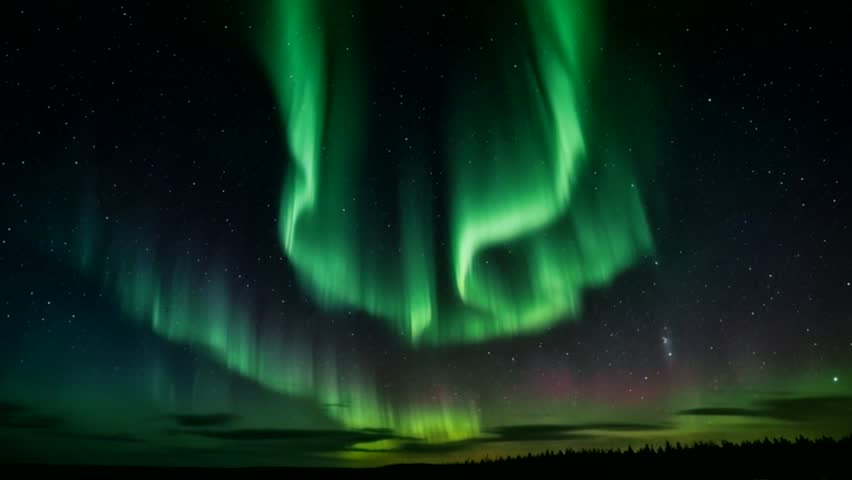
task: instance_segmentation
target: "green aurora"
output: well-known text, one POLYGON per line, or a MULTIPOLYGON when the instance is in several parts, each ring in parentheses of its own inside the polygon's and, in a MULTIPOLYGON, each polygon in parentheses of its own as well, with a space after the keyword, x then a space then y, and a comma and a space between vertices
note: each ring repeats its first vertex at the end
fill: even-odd
POLYGON ((120 230, 104 231, 98 220, 96 204, 85 204, 75 243, 76 262, 82 270, 100 273, 103 288, 114 296, 123 311, 159 335, 173 342, 198 348, 229 369, 275 392, 314 401, 319 405, 345 405, 345 408, 328 408, 327 412, 331 418, 352 429, 390 429, 398 434, 432 442, 445 442, 474 437, 480 433, 479 414, 473 403, 463 399, 423 403, 414 398, 393 402, 382 396, 371 372, 337 358, 336 346, 327 339, 273 324, 258 327, 252 316, 259 310, 253 298, 242 298, 236 293, 225 266, 198 268, 189 260, 163 257, 156 242, 139 242, 120 230), (156 266, 163 263, 173 265, 171 270, 162 271, 156 266), (99 249, 102 255, 92 255, 99 249))
POLYGON ((449 169, 451 173, 451 247, 435 249, 433 217, 425 179, 405 177, 400 181, 398 257, 377 257, 364 247, 377 227, 368 208, 358 201, 358 177, 368 160, 362 140, 366 133, 361 76, 351 44, 357 42, 356 33, 323 17, 326 1, 278 2, 260 46, 278 99, 292 158, 282 192, 279 222, 280 239, 286 254, 317 301, 326 306, 352 306, 384 319, 413 344, 467 343, 537 331, 578 315, 583 289, 606 285, 618 274, 653 249, 651 235, 629 158, 591 158, 584 144, 584 89, 592 74, 588 70, 597 25, 591 3, 549 0, 523 3, 533 33, 531 48, 520 65, 499 65, 489 88, 445 99, 455 113, 449 120, 449 169), (451 262, 451 278, 440 278, 433 265, 440 261, 451 262), (441 283, 456 286, 448 295, 441 295, 441 283), (494 96, 507 99, 495 105, 494 96))
MULTIPOLYGON (((371 226, 370 211, 358 202, 358 175, 365 166, 359 73, 354 53, 344 48, 356 33, 322 15, 330 5, 320 0, 276 1, 261 46, 279 100, 292 160, 282 191, 278 233, 286 255, 317 302, 326 307, 353 306, 386 320, 407 343, 435 347, 533 333, 559 321, 577 317, 583 288, 604 285, 652 248, 651 234, 628 158, 591 158, 583 142, 583 93, 595 32, 593 8, 585 2, 524 2, 531 31, 537 32, 525 64, 498 67, 493 89, 514 92, 504 106, 489 100, 500 91, 480 90, 461 99, 447 98, 454 112, 447 135, 454 143, 450 157, 452 242, 446 251, 436 249, 428 196, 413 167, 400 182, 401 227, 397 258, 379 258, 363 245, 381 232, 371 226), (451 263, 451 295, 442 295, 434 265, 442 261, 451 263), (492 132, 485 138, 475 132, 492 132)), ((102 278, 101 285, 115 296, 122 310, 167 340, 200 348, 230 370, 281 394, 307 399, 319 405, 347 405, 326 410, 330 417, 348 429, 389 429, 397 434, 433 444, 476 438, 483 433, 480 408, 472 398, 441 399, 423 402, 414 387, 393 400, 382 393, 373 373, 340 359, 333 342, 276 326, 257 328, 254 299, 238 297, 225 274, 208 274, 185 259, 160 258, 155 242, 146 244, 123 230, 106 231, 94 200, 86 200, 77 232, 75 261, 83 271, 102 278)), ((212 271, 225 272, 226 261, 212 271)))
MULTIPOLYGON (((723 358, 719 342, 689 358, 683 351, 708 345, 663 329, 663 344, 644 342, 642 360, 629 365, 606 363, 624 344, 661 335, 640 330, 631 317, 606 332, 610 337, 563 335, 561 345, 545 345, 533 336, 581 319, 584 295, 606 287, 657 252, 638 160, 619 144, 622 122, 653 123, 653 118, 611 119, 597 109, 593 89, 600 95, 602 19, 596 1, 521 1, 526 42, 503 46, 501 62, 486 56, 480 71, 492 72, 488 82, 478 82, 460 65, 441 92, 442 185, 431 182, 425 165, 414 162, 401 168, 390 189, 396 228, 385 229, 363 191, 362 181, 379 165, 371 158, 368 139, 380 133, 368 119, 371 79, 363 46, 365 33, 330 12, 341 7, 336 0, 275 0, 250 35, 275 99, 287 157, 267 159, 284 165, 285 176, 269 224, 276 250, 296 274, 298 287, 275 297, 307 295, 320 311, 314 317, 240 286, 238 255, 205 255, 141 226, 137 209, 117 222, 103 219, 110 206, 84 195, 79 218, 57 220, 37 245, 70 265, 90 283, 79 289, 99 292, 128 319, 121 327, 195 356, 186 373, 164 358, 146 359, 122 389, 110 385, 107 368, 69 367, 65 404, 54 403, 55 387, 38 382, 36 363, 53 363, 64 337, 22 341, 20 364, 0 402, 0 438, 23 458, 39 462, 46 420, 63 415, 97 443, 120 431, 134 433, 103 447, 108 462, 204 465, 316 464, 365 466, 414 461, 452 461, 570 446, 604 448, 670 441, 741 440, 770 435, 846 435, 852 427, 852 390, 847 378, 852 371, 846 350, 789 365, 773 364, 769 356, 792 357, 756 322, 732 334, 731 353, 723 358), (325 321, 354 309, 358 321, 374 322, 398 342, 380 346, 369 335, 347 344, 325 321), (219 387, 229 381, 252 385, 269 404, 262 408, 219 387), (198 379, 188 402, 176 401, 187 377, 198 379), (216 420, 207 426, 177 419, 185 411, 216 420), (105 398, 117 399, 127 411, 104 411, 105 398), (163 455, 169 449, 185 449, 186 457, 163 455)), ((88 443, 70 434, 53 439, 52 462, 89 461, 88 443)), ((647 313, 674 331, 682 309, 647 313)), ((716 315, 715 304, 700 313, 716 315)), ((89 297, 94 309, 105 306, 89 297)))
MULTIPOLYGON (((489 91, 464 99, 476 105, 457 105, 457 112, 479 111, 475 118, 456 116, 457 132, 492 131, 496 137, 482 140, 466 132, 451 160, 453 174, 452 249, 444 253, 452 262, 456 298, 439 303, 431 222, 424 193, 415 188, 399 188, 403 210, 399 255, 395 262, 367 256, 357 239, 370 214, 355 201, 359 159, 357 81, 334 82, 328 72, 358 78, 351 58, 330 53, 345 30, 335 27, 331 36, 322 15, 323 1, 278 2, 266 51, 294 160, 282 191, 280 238, 288 257, 318 301, 326 306, 351 305, 388 320, 408 342, 438 345, 530 333, 578 313, 582 288, 604 284, 651 247, 651 238, 639 195, 625 161, 611 159, 594 164, 585 154, 580 121, 583 55, 576 45, 589 20, 580 3, 534 2, 526 4, 530 21, 542 37, 535 40, 536 54, 522 69, 524 73, 505 72, 505 87, 518 95, 498 112, 489 111, 489 91), (537 70, 546 95, 535 92, 537 70), (512 118, 513 122, 491 124, 495 118, 512 118), (517 162, 527 159, 524 169, 518 174, 517 162)), ((201 348, 226 367, 275 392, 310 399, 320 405, 348 405, 327 410, 330 417, 351 429, 385 429, 427 442, 452 442, 476 437, 482 433, 479 409, 470 398, 420 402, 413 390, 407 398, 391 400, 381 393, 373 375, 337 358, 334 344, 275 327, 259 330, 252 319, 257 310, 250 299, 236 297, 225 275, 206 275, 189 261, 158 258, 156 244, 144 246, 122 231, 103 231, 96 204, 87 202, 77 231, 76 260, 81 270, 102 276, 102 285, 116 296, 121 309, 167 340, 201 348)))

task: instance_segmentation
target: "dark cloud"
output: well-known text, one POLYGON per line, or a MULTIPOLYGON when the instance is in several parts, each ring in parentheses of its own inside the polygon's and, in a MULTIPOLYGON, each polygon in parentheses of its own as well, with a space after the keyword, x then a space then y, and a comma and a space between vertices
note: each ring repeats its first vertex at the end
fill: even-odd
POLYGON ((140 443, 144 442, 144 440, 138 437, 132 435, 121 433, 69 433, 63 436, 84 440, 92 440, 111 443, 125 444, 140 443))
POLYGON ((476 438, 459 441, 440 443, 427 443, 418 441, 406 442, 402 444, 396 449, 387 451, 414 453, 435 454, 450 453, 460 451, 480 444, 487 443, 490 439, 480 438, 476 438))
POLYGON ((404 438, 406 437, 397 436, 392 429, 386 428, 367 428, 359 430, 360 432, 374 435, 381 436, 384 438, 404 438))
POLYGON ((174 414, 167 417, 175 421, 179 426, 186 427, 214 427, 227 425, 236 421, 241 417, 237 415, 226 413, 215 413, 211 414, 174 414))
POLYGON ((745 408, 725 407, 704 407, 702 408, 697 408, 689 409, 678 412, 679 415, 712 416, 730 416, 753 417, 761 417, 765 416, 759 411, 745 408))
POLYGON ((232 448, 237 448, 241 445, 250 446, 255 449, 261 448, 265 445, 285 450, 291 454, 309 455, 345 451, 358 451, 357 444, 362 443, 393 439, 408 442, 417 441, 411 438, 396 435, 389 429, 339 430, 285 429, 244 429, 196 428, 180 430, 181 434, 231 442, 232 448))
POLYGON ((124 443, 139 443, 144 441, 139 438, 125 433, 98 433, 76 432, 69 429, 69 422, 64 418, 57 415, 43 414, 32 407, 22 404, 7 402, 0 402, 0 428, 27 430, 38 430, 47 436, 57 438, 69 438, 83 441, 88 440, 93 440, 101 442, 124 443))
POLYGON ((117 443, 138 443, 144 440, 124 433, 95 433, 77 432, 69 430, 69 422, 61 416, 41 413, 36 409, 27 405, 10 402, 0 402, 0 428, 23 430, 37 430, 50 437, 61 438, 69 438, 83 440, 92 440, 117 443))
POLYGON ((63 418, 55 415, 27 414, 22 415, 17 415, 0 418, 0 427, 15 429, 56 429, 62 426, 65 422, 63 418))
POLYGON ((483 439, 483 441, 533 441, 563 439, 574 439, 585 438, 590 435, 582 433, 570 426, 556 425, 517 425, 515 426, 505 426, 492 429, 490 432, 498 436, 491 438, 483 439))
POLYGON ((32 429, 36 430, 49 429, 56 429, 62 426, 65 422, 61 416, 43 414, 36 412, 33 408, 26 405, 12 402, 0 402, 0 428, 15 429, 32 429))
POLYGON ((10 402, 6 402, 0 401, 0 418, 18 414, 26 412, 32 410, 28 406, 21 404, 10 402))
POLYGON ((689 409, 677 412, 681 415, 757 417, 770 419, 801 422, 831 422, 852 424, 852 396, 821 396, 815 397, 777 398, 754 401, 751 408, 723 407, 707 407, 689 409))
POLYGON ((629 423, 588 423, 584 424, 571 425, 570 427, 579 430, 585 430, 583 431, 593 430, 615 432, 632 432, 651 431, 666 430, 671 428, 671 425, 665 424, 630 423, 629 423))
POLYGON ((184 432, 204 437, 240 441, 290 440, 301 441, 333 441, 345 444, 375 441, 384 439, 399 438, 387 430, 322 430, 300 429, 232 429, 230 430, 185 430, 184 432))
POLYGON ((604 436, 601 432, 625 432, 663 430, 669 428, 667 425, 657 424, 623 423, 587 423, 583 424, 544 424, 522 425, 502 426, 493 429, 489 432, 498 436, 487 441, 504 441, 509 442, 581 439, 604 436))
POLYGON ((852 396, 826 396, 824 397, 806 397, 768 400, 760 403, 760 407, 771 416, 780 419, 805 422, 820 421, 844 421, 849 422, 852 418, 852 396))

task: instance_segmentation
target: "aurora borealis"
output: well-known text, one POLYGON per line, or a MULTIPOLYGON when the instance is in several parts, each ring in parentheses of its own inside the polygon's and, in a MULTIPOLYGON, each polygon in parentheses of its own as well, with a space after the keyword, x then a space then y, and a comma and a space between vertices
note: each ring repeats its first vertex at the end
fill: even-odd
POLYGON ((583 287, 605 285, 651 247, 652 241, 639 194, 629 174, 629 159, 587 152, 583 135, 582 108, 586 65, 596 21, 591 2, 530 1, 522 4, 532 39, 528 45, 509 50, 521 65, 496 65, 493 81, 481 89, 463 87, 463 99, 448 98, 447 137, 455 139, 448 151, 450 239, 446 249, 435 248, 433 211, 437 208, 428 194, 426 165, 407 166, 401 173, 399 192, 384 200, 399 204, 398 230, 387 233, 357 197, 359 178, 367 168, 364 134, 361 78, 348 45, 357 41, 355 34, 325 19, 322 13, 335 7, 311 0, 273 3, 272 19, 259 43, 278 95, 292 160, 284 187, 279 224, 281 244, 306 285, 320 304, 350 306, 387 319, 413 343, 469 342, 539 330, 577 314, 583 287), (367 248, 379 235, 398 249, 380 260, 367 248), (447 259, 449 275, 439 276, 434 264, 447 259), (506 105, 493 105, 492 97, 510 91, 506 105), (437 284, 455 285, 454 292, 440 292, 437 284))
POLYGON ((4 329, 0 367, 0 436, 4 461, 185 465, 376 465, 400 462, 439 462, 568 447, 621 447, 659 442, 848 434, 852 429, 852 329, 848 169, 849 129, 839 97, 843 68, 830 12, 777 10, 771 20, 746 12, 706 12, 686 6, 564 0, 477 2, 368 2, 360 0, 276 0, 272 1, 96 6, 75 5, 9 6, 3 96, 12 107, 3 122, 1 257, 4 329))

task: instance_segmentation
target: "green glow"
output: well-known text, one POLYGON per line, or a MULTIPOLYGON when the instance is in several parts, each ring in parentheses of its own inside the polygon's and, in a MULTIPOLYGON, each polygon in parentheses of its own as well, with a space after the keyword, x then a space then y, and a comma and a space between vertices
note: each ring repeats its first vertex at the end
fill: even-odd
POLYGON ((380 253, 370 250, 382 232, 357 196, 358 173, 366 167, 361 138, 370 133, 362 125, 360 74, 354 62, 353 34, 333 18, 333 8, 321 1, 279 2, 260 47, 282 109, 292 161, 282 192, 279 226, 283 248, 313 296, 326 307, 353 306, 384 319, 413 343, 469 342, 535 331, 579 313, 583 288, 604 285, 652 248, 651 232, 626 158, 589 156, 584 139, 584 82, 588 82, 587 63, 594 46, 594 17, 590 3, 547 0, 525 3, 532 39, 532 56, 521 46, 506 53, 527 59, 517 65, 500 67, 488 87, 463 89, 470 94, 448 99, 452 108, 449 154, 451 181, 450 215, 451 243, 449 250, 435 252, 430 198, 417 185, 428 183, 424 175, 410 175, 400 181, 401 227, 398 239, 381 239, 400 248, 380 253), (450 262, 455 294, 438 302, 435 263, 450 262))
POLYGON ((548 0, 525 3, 535 54, 525 62, 507 67, 488 86, 469 89, 479 94, 466 95, 459 104, 452 128, 457 139, 450 147, 453 172, 453 269, 457 291, 465 304, 481 314, 464 316, 463 338, 476 340, 538 330, 580 312, 582 289, 604 285, 653 247, 641 199, 626 159, 589 154, 583 135, 583 96, 588 54, 593 50, 593 13, 588 3, 548 0), (513 94, 504 102, 493 102, 503 90, 513 94))
MULTIPOLYGON (((637 307, 603 312, 607 327, 465 348, 424 348, 533 333, 581 315, 584 291, 605 286, 655 248, 628 148, 617 148, 619 135, 608 131, 588 91, 596 82, 594 0, 525 0, 518 20, 530 40, 508 45, 501 29, 493 30, 503 63, 450 68, 445 88, 444 149, 435 161, 446 174, 432 184, 423 164, 400 157, 400 174, 387 188, 399 215, 386 230, 365 198, 363 184, 372 165, 364 140, 385 133, 371 131, 369 99, 361 96, 369 79, 341 0, 277 0, 260 45, 285 127, 289 166, 280 195, 277 239, 307 292, 324 308, 356 308, 377 317, 404 340, 381 346, 386 334, 352 328, 359 338, 337 343, 341 314, 302 319, 277 302, 302 293, 280 285, 290 278, 270 278, 265 247, 217 260, 193 255, 190 237, 223 230, 194 222, 191 214, 255 204, 199 193, 214 204, 194 207, 180 197, 144 213, 144 195, 179 189, 186 172, 169 170, 130 189, 123 182, 150 167, 136 155, 112 168, 101 153, 85 163, 108 174, 99 189, 110 206, 108 221, 93 196, 84 198, 79 224, 67 229, 65 199, 76 183, 67 161, 88 155, 72 148, 70 158, 45 140, 32 151, 58 153, 57 186, 28 181, 12 186, 7 250, 3 250, 6 339, 0 376, 0 459, 21 463, 214 464, 224 466, 316 462, 324 457, 364 466, 404 461, 446 462, 565 448, 604 448, 682 442, 848 434, 852 425, 852 360, 832 287, 818 274, 804 284, 831 289, 815 306, 786 316, 781 303, 765 310, 779 318, 750 319, 748 307, 764 302, 765 284, 752 278, 692 295, 702 278, 683 278, 685 288, 669 288, 696 255, 675 255, 671 271, 657 271, 662 289, 632 289, 637 307), (47 258, 66 253, 82 275, 54 271, 24 245, 17 228, 31 233, 47 258), (172 418, 199 414, 232 416, 234 421, 188 426, 172 418), (527 427, 528 435, 501 435, 504 427, 527 427), (157 226, 149 237, 139 229, 148 220, 157 226), (657 333, 678 343, 660 348, 657 333), (108 324, 120 318, 136 321, 133 326, 108 324), (237 281, 235 270, 259 281, 237 281), (168 231, 187 222, 187 232, 168 231)), ((233 231, 231 239, 199 238, 198 253, 211 254, 222 240, 236 249, 257 240, 233 231)), ((163 131, 163 158, 175 160, 174 136, 163 131)), ((712 226, 687 223, 695 232, 670 238, 674 247, 712 226)), ((131 126, 130 137, 148 138, 144 123, 131 126)), ((29 168, 14 167, 9 178, 27 180, 29 168)), ((125 139, 116 128, 94 140, 125 139)), ((702 280, 726 280, 724 270, 702 280)), ((718 253, 697 243, 695 252, 718 253)))
POLYGON ((255 304, 250 297, 239 297, 228 279, 224 265, 208 264, 203 271, 190 259, 162 261, 153 246, 144 246, 137 236, 133 241, 118 232, 95 228, 89 220, 98 217, 90 204, 84 208, 79 228, 88 232, 73 253, 77 256, 87 253, 93 259, 85 265, 88 271, 101 272, 104 290, 113 294, 122 310, 161 336, 177 343, 194 346, 230 369, 276 392, 314 400, 317 404, 329 406, 326 414, 349 429, 391 429, 397 434, 430 442, 446 442, 475 436, 480 432, 479 414, 472 404, 444 402, 424 404, 413 402, 392 402, 382 396, 371 372, 359 368, 356 363, 339 358, 333 344, 322 338, 296 333, 279 324, 258 326, 255 304))
POLYGON ((261 38, 260 49, 280 104, 292 160, 282 192, 279 220, 279 235, 285 252, 316 299, 326 306, 357 305, 373 315, 397 319, 403 334, 415 339, 433 320, 435 304, 430 225, 423 221, 422 193, 414 189, 402 188, 406 211, 400 220, 403 225, 399 251, 389 255, 369 250, 374 241, 365 225, 371 216, 358 201, 359 168, 364 159, 364 114, 360 75, 355 66, 358 55, 346 23, 325 19, 322 11, 335 8, 324 0, 276 1, 267 34, 261 38))
POLYGON ((443 404, 436 407, 434 406, 415 408, 416 414, 408 415, 400 418, 398 424, 399 430, 415 437, 428 439, 432 441, 443 442, 456 441, 476 437, 480 432, 480 419, 474 405, 470 404, 465 407, 458 405, 443 404))
MULTIPOLYGON (((359 176, 365 167, 363 116, 357 47, 347 26, 329 15, 329 5, 319 0, 277 2, 261 48, 280 104, 292 160, 282 192, 278 234, 286 253, 312 295, 325 307, 353 305, 386 320, 411 343, 445 344, 532 332, 579 312, 583 288, 604 285, 652 246, 639 193, 626 160, 610 155, 603 159, 589 153, 583 136, 583 89, 591 14, 577 8, 585 4, 548 1, 526 3, 534 53, 519 67, 498 68, 492 87, 514 92, 505 102, 493 102, 495 92, 485 88, 451 101, 449 165, 449 247, 437 251, 430 182, 417 166, 406 166, 399 181, 399 238, 388 239, 359 198, 359 176), (448 263, 450 294, 439 294, 436 264, 448 263)), ((206 262, 206 272, 190 261, 158 258, 156 248, 141 248, 137 234, 129 241, 115 232, 102 232, 90 204, 79 227, 78 263, 84 271, 102 274, 105 288, 115 294, 122 309, 166 339, 200 348, 230 369, 275 391, 330 405, 328 415, 348 428, 389 428, 399 434, 434 442, 456 441, 480 435, 479 409, 464 402, 422 404, 413 391, 406 401, 385 398, 373 375, 320 339, 261 323, 252 299, 236 296, 222 267, 206 262)))

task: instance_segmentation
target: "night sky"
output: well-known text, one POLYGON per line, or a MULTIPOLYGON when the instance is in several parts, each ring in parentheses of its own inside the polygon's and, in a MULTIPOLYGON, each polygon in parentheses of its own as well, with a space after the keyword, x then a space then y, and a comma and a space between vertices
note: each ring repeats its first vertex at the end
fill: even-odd
POLYGON ((621 448, 631 445, 847 434, 852 432, 852 134, 847 7, 710 2, 698 7, 681 2, 282 0, 275 2, 3 2, 0 33, 0 196, 0 461, 164 465, 373 465, 402 462, 442 462, 567 448, 621 448))

